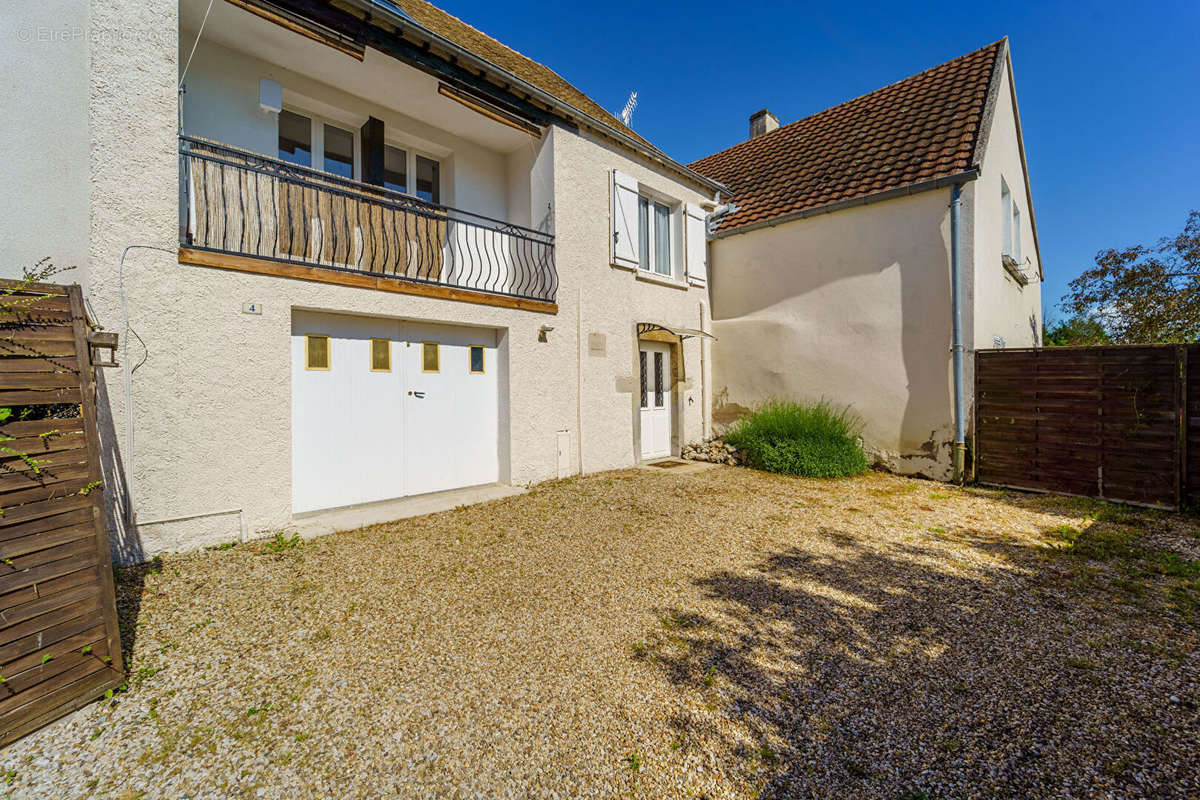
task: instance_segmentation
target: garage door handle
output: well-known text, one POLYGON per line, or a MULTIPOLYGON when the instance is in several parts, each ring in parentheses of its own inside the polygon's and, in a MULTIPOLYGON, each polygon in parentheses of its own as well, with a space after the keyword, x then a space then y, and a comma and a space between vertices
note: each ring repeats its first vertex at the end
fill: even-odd
POLYGON ((425 398, 425 392, 417 391, 411 391, 409 394, 421 399, 425 398))

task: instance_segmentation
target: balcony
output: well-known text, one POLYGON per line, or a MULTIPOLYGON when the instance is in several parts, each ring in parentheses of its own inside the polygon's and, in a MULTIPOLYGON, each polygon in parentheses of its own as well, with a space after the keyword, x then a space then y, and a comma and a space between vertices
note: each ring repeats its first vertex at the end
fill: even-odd
POLYGON ((405 194, 299 166, 199 138, 182 136, 180 140, 181 195, 181 259, 193 263, 400 292, 542 311, 554 311, 558 281, 555 265, 553 235, 453 208, 432 204, 405 194))

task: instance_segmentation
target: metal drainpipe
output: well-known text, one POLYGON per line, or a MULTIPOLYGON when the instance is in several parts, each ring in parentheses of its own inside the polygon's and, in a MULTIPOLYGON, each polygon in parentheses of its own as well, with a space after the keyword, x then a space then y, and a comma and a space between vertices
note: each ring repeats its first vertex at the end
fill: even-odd
POLYGON ((965 406, 963 364, 964 351, 962 325, 961 226, 961 184, 955 183, 951 188, 950 216, 951 236, 952 325, 952 355, 954 388, 955 438, 953 449, 953 478, 956 483, 963 484, 965 471, 965 406))

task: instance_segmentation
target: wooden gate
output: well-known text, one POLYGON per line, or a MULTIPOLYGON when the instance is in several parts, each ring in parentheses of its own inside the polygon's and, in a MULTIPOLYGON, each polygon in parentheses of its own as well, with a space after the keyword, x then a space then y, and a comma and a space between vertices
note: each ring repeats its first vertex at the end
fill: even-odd
POLYGON ((115 348, 115 335, 91 330, 79 285, 30 284, 0 280, 0 407, 14 410, 0 427, 0 747, 81 706, 124 682, 100 465, 92 355, 101 348, 115 348))
POLYGON ((1183 410, 1190 395, 1200 401, 1200 391, 1188 393, 1188 345, 978 350, 975 375, 975 457, 977 481, 1015 488, 1067 493, 1161 507, 1180 508, 1188 494, 1187 438, 1200 438, 1200 419, 1189 425, 1183 410))

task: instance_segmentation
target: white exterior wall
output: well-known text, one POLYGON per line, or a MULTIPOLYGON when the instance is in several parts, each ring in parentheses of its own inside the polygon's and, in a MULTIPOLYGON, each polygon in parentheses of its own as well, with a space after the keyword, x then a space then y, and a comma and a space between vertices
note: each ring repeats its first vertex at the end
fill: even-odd
MULTIPOLYGON (((560 281, 560 323, 579 325, 579 357, 582 364, 583 430, 583 471, 590 472, 621 467, 636 462, 634 427, 637 414, 637 322, 649 322, 706 330, 710 328, 707 290, 682 283, 667 285, 647 280, 631 271, 609 265, 611 169, 617 169, 679 201, 696 203, 708 198, 665 174, 639 163, 615 148, 586 137, 555 130, 555 224, 560 281), (587 341, 589 333, 603 333, 606 338, 606 356, 589 355, 587 341), (582 297, 581 316, 574 320, 570 307, 582 297)), ((682 445, 702 438, 708 413, 702 370, 702 352, 710 345, 695 338, 683 342, 685 385, 675 391, 676 416, 682 415, 681 435, 672 445, 677 454, 682 445)))
POLYGON ((974 244, 977 254, 974 264, 974 341, 977 348, 994 348, 994 337, 1002 337, 1010 348, 1040 346, 1042 318, 1040 264, 1033 235, 1031 201, 1026 189, 1025 170, 1021 157, 1009 72, 1004 70, 980 177, 973 185, 976 218, 981 221, 974 231, 974 244), (1020 236, 1022 260, 1030 259, 1023 269, 1031 281, 1022 287, 1003 266, 1001 261, 1003 231, 1001 193, 1001 178, 1007 183, 1020 212, 1020 236))
MULTIPOLYGON (((278 117, 259 109, 259 78, 268 78, 282 84, 285 106, 329 118, 354 135, 357 149, 360 128, 370 115, 383 121, 389 142, 441 160, 441 203, 490 217, 509 221, 509 201, 523 183, 527 199, 529 175, 508 171, 509 157, 409 116, 295 72, 202 38, 185 80, 186 91, 182 98, 184 133, 275 157, 278 147, 278 117), (510 188, 510 180, 519 185, 510 188)), ((528 216, 527 207, 515 209, 516 216, 528 216)), ((388 58, 374 52, 369 61, 388 58)), ((194 34, 184 33, 185 42, 192 42, 194 34)), ((522 151, 527 154, 537 149, 532 147, 522 151)))
POLYGON ((0 204, 0 278, 21 278, 23 270, 48 255, 58 267, 79 267, 52 278, 60 282, 86 281, 89 183, 88 160, 89 134, 88 104, 90 47, 93 40, 104 41, 121 34, 122 28, 104 29, 92 24, 88 0, 9 0, 0 7, 0 153, 5 155, 0 161, 0 204))
MULTIPOLYGON (((683 201, 698 202, 704 195, 603 144, 557 127, 524 154, 497 161, 492 177, 529 170, 527 191, 497 187, 505 206, 522 205, 536 228, 556 228, 559 313, 552 315, 178 264, 176 101, 179 52, 175 0, 92 1, 93 21, 126 30, 125 39, 92 49, 89 99, 91 204, 86 245, 95 278, 88 294, 100 323, 121 332, 124 313, 135 335, 123 336, 119 360, 134 367, 127 405, 122 369, 102 370, 99 383, 106 492, 113 506, 116 557, 123 562, 237 538, 236 514, 126 529, 120 509, 132 489, 139 521, 241 508, 252 535, 288 526, 291 517, 291 338, 293 309, 305 309, 494 328, 505 371, 500 377, 501 475, 516 485, 545 480, 557 475, 557 431, 569 431, 572 466, 589 472, 636 464, 635 325, 643 321, 707 328, 705 289, 655 285, 608 265, 608 180, 613 167, 632 174, 683 201), (605 334, 605 356, 588 355, 588 333, 605 334), (122 276, 117 267, 123 248, 132 243, 163 249, 130 251, 122 276), (262 315, 241 314, 243 302, 260 303, 262 315), (543 324, 555 326, 543 343, 538 337, 543 324)), ((703 435, 705 407, 701 379, 701 343, 692 338, 682 345, 687 384, 679 388, 677 446, 703 435)), ((205 77, 220 71, 199 52, 188 79, 188 103, 205 97, 205 77)), ((246 110, 245 89, 256 107, 258 74, 252 73, 225 98, 246 110)), ((189 114, 189 129, 223 138, 215 121, 189 114)))
MULTIPOLYGON (((714 329, 714 422, 727 423, 766 398, 830 401, 851 407, 864 420, 863 444, 891 469, 941 478, 949 476, 953 435, 949 187, 798 220, 716 239, 711 246, 714 329)), ((964 213, 964 228, 969 229, 969 213, 964 213)))

